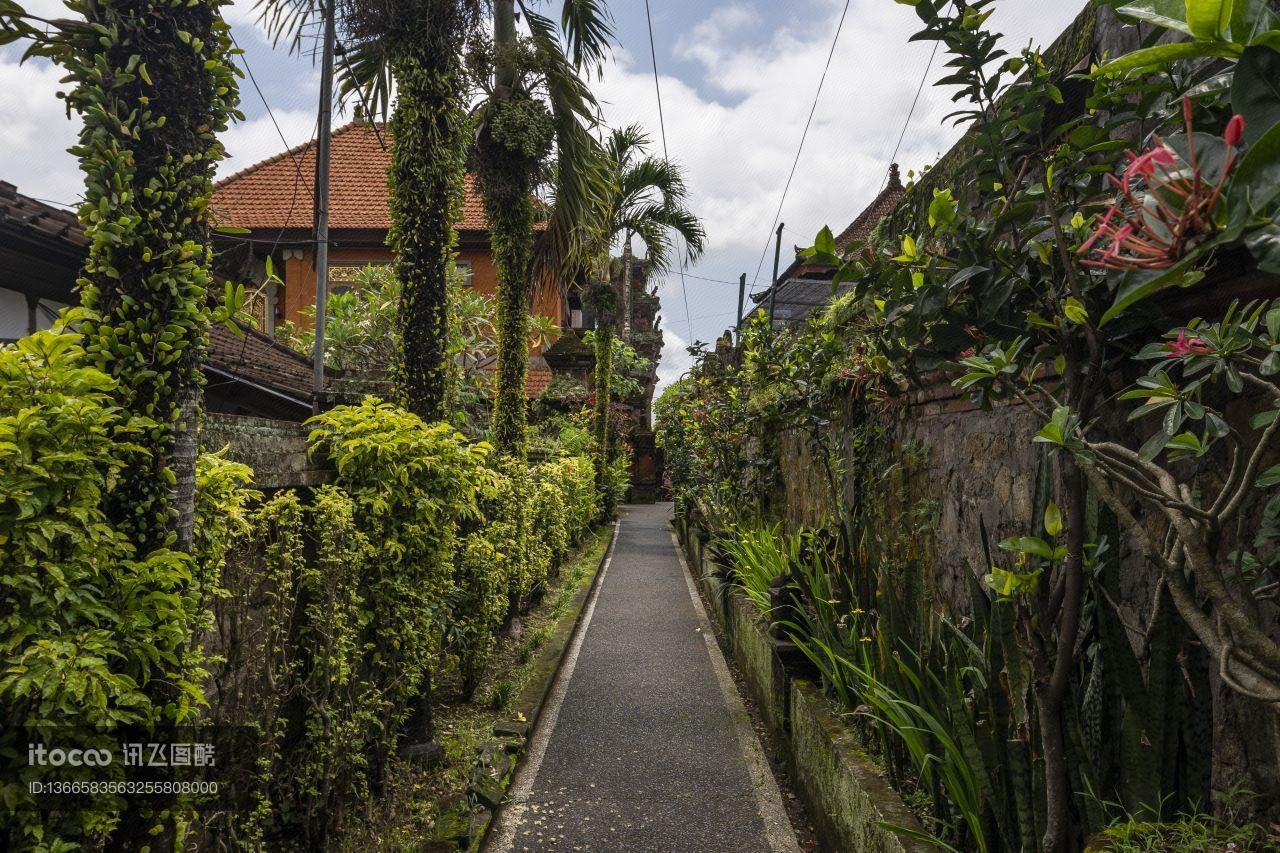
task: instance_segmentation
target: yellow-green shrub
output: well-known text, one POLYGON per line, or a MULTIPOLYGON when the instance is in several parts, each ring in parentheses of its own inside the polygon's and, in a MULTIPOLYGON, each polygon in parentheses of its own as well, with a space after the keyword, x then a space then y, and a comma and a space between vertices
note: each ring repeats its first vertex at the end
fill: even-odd
MULTIPOLYGON (((135 461, 147 452, 134 441, 153 425, 144 419, 129 416, 111 402, 115 381, 89 364, 80 335, 59 328, 34 334, 0 350, 0 752, 14 753, 37 725, 59 725, 65 739, 76 739, 72 726, 110 731, 122 725, 188 719, 201 700, 199 661, 185 653, 194 613, 193 578, 191 558, 164 548, 138 555, 127 537, 107 519, 102 507, 119 480, 127 457, 135 461), (148 695, 147 685, 162 677, 174 688, 163 708, 148 695)), ((25 777, 0 789, 0 847, 20 850, 39 842, 53 849, 64 843, 94 846, 108 836, 121 799, 96 797, 88 809, 41 813, 30 808, 25 777)), ((94 768, 95 780, 104 781, 122 768, 94 768)))

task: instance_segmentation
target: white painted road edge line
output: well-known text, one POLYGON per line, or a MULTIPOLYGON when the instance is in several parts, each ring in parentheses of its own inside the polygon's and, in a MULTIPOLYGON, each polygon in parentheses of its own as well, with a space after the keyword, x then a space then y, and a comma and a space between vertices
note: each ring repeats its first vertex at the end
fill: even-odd
POLYGON ((781 794, 754 729, 750 717, 730 673, 686 560, 674 531, 671 538, 682 569, 713 667, 725 698, 756 794, 757 804, 770 848, 777 853, 800 853, 800 848, 783 804, 781 794))
POLYGON ((532 791, 552 733, 555 727, 585 637, 593 615, 597 599, 613 557, 620 529, 620 519, 613 522, 614 531, 605 559, 593 581, 592 591, 543 709, 537 718, 525 761, 521 763, 505 800, 497 815, 497 825, 493 828, 483 849, 488 853, 507 853, 514 843, 516 831, 526 810, 525 804, 532 791))

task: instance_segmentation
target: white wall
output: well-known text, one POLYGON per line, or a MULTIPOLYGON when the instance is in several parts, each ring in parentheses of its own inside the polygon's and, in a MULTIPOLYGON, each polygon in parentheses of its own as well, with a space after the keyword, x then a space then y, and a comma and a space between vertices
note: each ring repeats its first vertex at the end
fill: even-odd
MULTIPOLYGON (((19 338, 28 334, 29 313, 26 296, 20 292, 0 287, 0 340, 10 340, 19 338)), ((64 305, 50 300, 40 300, 37 312, 37 326, 40 330, 49 328, 54 317, 64 305)))

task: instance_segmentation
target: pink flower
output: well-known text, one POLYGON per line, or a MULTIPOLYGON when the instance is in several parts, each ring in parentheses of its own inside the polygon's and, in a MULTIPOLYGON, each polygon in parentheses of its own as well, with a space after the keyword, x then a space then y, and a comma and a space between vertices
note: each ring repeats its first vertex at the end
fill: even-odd
POLYGON ((1077 251, 1089 257, 1081 262, 1085 265, 1110 269, 1160 269, 1172 266, 1215 228, 1213 212, 1227 178, 1238 159, 1237 145, 1243 132, 1243 118, 1235 115, 1228 124, 1223 138, 1229 148, 1217 183, 1210 183, 1204 176, 1196 156, 1190 101, 1184 97, 1183 111, 1188 147, 1186 168, 1181 168, 1173 150, 1156 137, 1151 149, 1139 155, 1127 151, 1129 163, 1120 177, 1108 175, 1121 196, 1097 222, 1094 232, 1077 251))
POLYGON ((1207 355, 1213 352, 1201 338, 1188 337, 1187 330, 1184 326, 1180 331, 1176 340, 1165 345, 1169 349, 1166 358, 1177 358, 1195 355, 1207 355))

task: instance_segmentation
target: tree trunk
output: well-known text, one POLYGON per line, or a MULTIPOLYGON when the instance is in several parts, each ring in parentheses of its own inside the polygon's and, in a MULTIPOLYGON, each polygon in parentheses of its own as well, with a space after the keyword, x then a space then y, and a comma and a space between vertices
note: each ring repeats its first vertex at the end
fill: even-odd
POLYGON ((628 232, 624 238, 622 254, 622 342, 631 345, 633 312, 632 274, 633 264, 633 257, 630 242, 631 236, 628 232))
MULTIPOLYGON (((140 559, 170 547, 190 552, 193 540, 197 427, 207 335, 211 253, 206 212, 215 166, 223 151, 215 135, 224 130, 238 100, 234 71, 226 58, 230 45, 217 0, 144 4, 123 0, 76 0, 68 8, 84 15, 90 28, 64 31, 47 51, 75 84, 67 103, 85 119, 75 153, 87 178, 82 212, 91 245, 79 283, 83 305, 94 313, 82 326, 87 349, 98 368, 117 379, 116 402, 126 411, 149 419, 152 425, 134 440, 141 446, 104 500, 105 514, 132 542, 140 559)), ((166 673, 186 671, 185 650, 191 647, 189 613, 164 609, 153 612, 152 638, 156 647, 179 662, 157 671, 126 647, 117 666, 137 681, 155 708, 158 723, 175 722, 184 685, 166 673)), ((179 816, 176 796, 132 800, 108 843, 116 850, 173 848, 179 816)), ((171 576, 156 576, 154 598, 143 588, 126 592, 133 601, 199 600, 200 591, 171 576)))
POLYGON ((593 381, 594 389, 593 430, 596 441, 596 453, 595 462, 597 487, 603 499, 602 510, 606 518, 612 516, 614 509, 612 497, 607 487, 610 456, 609 449, 609 421, 613 373, 612 346, 616 324, 615 311, 617 296, 609 282, 597 282, 592 291, 592 299, 596 315, 596 323, 594 340, 596 359, 593 381))
POLYGON ((456 46, 464 36, 465 20, 454 2, 433 2, 429 25, 395 42, 392 69, 397 85, 397 103, 390 123, 393 140, 389 180, 392 227, 388 241, 395 255, 395 270, 402 287, 397 317, 401 353, 396 373, 397 390, 404 406, 427 422, 445 419, 449 370, 447 362, 450 320, 449 277, 454 263, 456 232, 453 224, 462 198, 468 123, 463 107, 463 71, 456 46))
POLYGON ((500 0, 494 4, 496 61, 494 94, 485 111, 485 120, 476 144, 477 174, 489 224, 498 281, 497 339, 498 351, 492 427, 497 451, 523 463, 526 458, 526 412, 525 380, 529 347, 529 311, 533 283, 531 279, 535 213, 533 195, 535 179, 542 159, 550 149, 552 131, 545 107, 527 93, 514 90, 517 79, 515 13, 514 0, 500 0))

